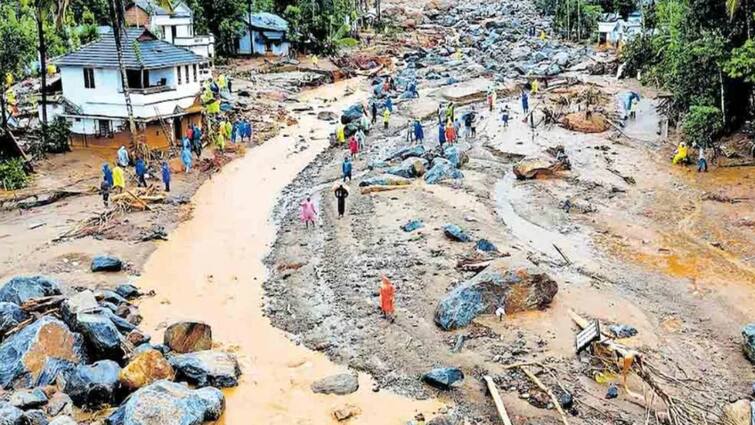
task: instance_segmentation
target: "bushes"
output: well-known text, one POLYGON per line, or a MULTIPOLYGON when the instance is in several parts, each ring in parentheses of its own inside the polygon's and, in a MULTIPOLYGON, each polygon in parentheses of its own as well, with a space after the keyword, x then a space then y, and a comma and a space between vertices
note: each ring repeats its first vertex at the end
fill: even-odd
POLYGON ((717 135, 723 129, 722 116, 721 111, 716 107, 695 105, 690 107, 689 111, 685 116, 682 123, 682 129, 684 140, 690 144, 695 143, 705 146, 710 146, 717 135))
POLYGON ((24 162, 20 159, 13 159, 0 162, 0 188, 7 190, 16 190, 25 187, 28 181, 28 178, 24 170, 24 162))

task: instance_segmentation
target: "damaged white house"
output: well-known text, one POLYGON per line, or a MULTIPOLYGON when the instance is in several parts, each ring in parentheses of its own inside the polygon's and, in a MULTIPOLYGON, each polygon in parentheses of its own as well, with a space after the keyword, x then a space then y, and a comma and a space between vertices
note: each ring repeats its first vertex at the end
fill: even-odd
MULTIPOLYGON (((140 134, 150 148, 163 149, 184 134, 191 123, 198 123, 201 119, 201 105, 199 97, 203 81, 210 77, 207 66, 209 59, 160 39, 145 28, 130 28, 124 32, 122 41, 127 79, 134 115, 140 134)), ((86 45, 79 50, 53 60, 60 70, 62 91, 56 102, 47 105, 49 117, 62 116, 71 123, 73 146, 117 146, 129 144, 130 138, 127 108, 122 87, 114 38, 112 32, 101 36, 100 40, 86 45)))
POLYGON ((210 58, 215 57, 215 39, 212 34, 204 35, 196 35, 194 29, 194 18, 193 11, 184 2, 176 1, 161 4, 154 0, 138 0, 127 3, 125 15, 126 22, 129 26, 146 28, 163 40, 178 46, 188 48, 198 55, 210 58))

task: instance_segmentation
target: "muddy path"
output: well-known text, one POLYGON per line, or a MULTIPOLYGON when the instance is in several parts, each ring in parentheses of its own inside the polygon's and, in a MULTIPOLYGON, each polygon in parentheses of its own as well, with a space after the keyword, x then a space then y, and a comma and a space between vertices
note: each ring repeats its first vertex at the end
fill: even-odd
POLYGON ((229 165, 200 188, 195 196, 193 218, 179 225, 167 242, 161 243, 146 264, 138 284, 146 290, 154 289, 158 295, 141 303, 140 308, 145 320, 143 328, 158 336, 167 323, 182 318, 200 319, 212 325, 214 339, 219 346, 238 354, 243 373, 239 387, 226 391, 228 408, 220 423, 315 424, 333 424, 332 411, 347 404, 355 405, 362 411, 359 422, 379 424, 402 423, 419 412, 430 415, 441 406, 436 401, 416 402, 385 391, 373 392, 371 379, 365 375, 360 376, 360 390, 354 394, 338 397, 313 394, 309 387, 312 381, 345 370, 321 354, 313 352, 289 339, 285 333, 273 328, 261 310, 262 284, 268 273, 262 261, 276 235, 276 224, 270 217, 280 191, 326 146, 330 125, 315 118, 318 110, 339 111, 345 104, 360 100, 360 80, 348 80, 303 93, 300 99, 315 107, 315 112, 302 114, 298 124, 229 165), (347 88, 356 94, 345 95, 347 88))
MULTIPOLYGON (((479 424, 495 423, 495 412, 480 379, 484 374, 493 374, 506 402, 521 423, 557 423, 555 412, 540 392, 503 365, 531 361, 543 362, 557 370, 558 381, 546 378, 554 389, 563 384, 576 398, 576 416, 569 422, 594 424, 634 422, 646 411, 624 395, 614 402, 604 400, 606 386, 595 381, 596 366, 574 355, 575 327, 568 318, 570 309, 606 323, 632 324, 640 333, 623 342, 644 352, 653 364, 677 382, 665 382, 675 394, 698 402, 715 412, 733 396, 746 394, 755 372, 742 355, 737 335, 755 305, 755 274, 752 270, 753 236, 744 230, 752 203, 728 205, 703 199, 704 191, 723 191, 732 195, 753 189, 752 169, 717 170, 707 176, 690 175, 689 170, 669 168, 663 144, 646 127, 656 119, 650 115, 628 130, 639 139, 611 138, 610 134, 584 135, 553 127, 529 131, 516 111, 510 127, 504 129, 488 111, 482 111, 477 138, 467 142, 471 160, 463 169, 465 179, 433 186, 417 180, 409 189, 369 195, 359 194, 359 179, 378 173, 367 166, 406 144, 399 127, 370 132, 366 151, 354 162, 360 176, 348 185, 347 216, 338 220, 332 190, 345 151, 328 151, 311 163, 285 191, 278 210, 282 228, 267 260, 273 273, 265 285, 266 311, 275 325, 297 335, 306 346, 324 352, 336 362, 371 373, 381 386, 418 398, 434 397, 453 401, 452 415, 479 424), (475 237, 485 237, 514 258, 522 258, 547 271, 559 284, 559 295, 547 311, 511 315, 500 322, 494 317, 481 316, 467 329, 443 333, 433 322, 435 306, 450 288, 474 274, 456 270, 456 261, 470 253, 472 245, 450 242, 443 236, 441 225, 455 222, 475 237), (510 168, 517 159, 563 144, 574 169, 544 180, 516 181, 510 168), (468 378, 455 391, 439 393, 420 382, 421 373, 438 366, 460 366, 468 378), (387 274, 397 286, 397 319, 391 324, 382 319, 377 306, 380 274, 387 274), (298 220, 297 199, 313 193, 321 212, 317 229, 305 230, 298 220), (398 227, 411 219, 421 219, 426 227, 407 234, 398 227), (569 213, 561 207, 567 199, 574 205, 569 213), (737 182, 730 187, 717 184, 726 179, 737 182), (666 264, 677 264, 676 272, 666 264)), ((434 150, 437 138, 433 122, 427 122, 425 147, 434 150)), ((641 110, 653 115, 652 102, 646 101, 641 110)), ((399 111, 395 123, 405 123, 405 111, 399 111)), ((640 382, 632 382, 629 388, 642 393, 640 382)), ((513 111, 519 110, 515 99, 506 99, 513 111)))

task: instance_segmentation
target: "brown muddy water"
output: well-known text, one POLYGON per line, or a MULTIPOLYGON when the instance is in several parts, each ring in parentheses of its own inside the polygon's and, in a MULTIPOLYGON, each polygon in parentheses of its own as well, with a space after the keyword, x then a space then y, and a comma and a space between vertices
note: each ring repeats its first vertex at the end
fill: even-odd
MULTIPOLYGON (((276 227, 271 218, 279 193, 310 162, 327 147, 330 124, 317 119, 315 114, 304 113, 295 127, 284 130, 283 134, 248 152, 245 157, 232 163, 203 185, 195 195, 193 218, 179 225, 166 242, 160 244, 145 266, 139 285, 146 290, 156 290, 157 296, 142 302, 140 309, 145 318, 144 329, 160 338, 166 325, 176 320, 187 319, 202 320, 211 325, 217 348, 235 352, 239 357, 243 373, 238 387, 226 391, 227 401, 226 413, 218 424, 336 424, 331 412, 348 404, 357 406, 362 413, 352 422, 362 424, 403 424, 421 411, 428 417, 442 405, 436 401, 414 401, 385 391, 373 392, 371 377, 360 374, 360 390, 348 396, 330 396, 315 394, 310 390, 311 382, 329 375, 344 372, 345 368, 329 361, 323 354, 311 351, 291 341, 262 315, 262 285, 267 273, 263 260, 276 236, 276 227), (294 145, 300 135, 307 139, 308 149, 298 152, 294 145)), ((320 110, 340 111, 343 107, 366 97, 360 87, 362 80, 355 79, 343 81, 306 92, 300 99, 320 110), (324 99, 339 97, 337 102, 325 102, 324 99)))

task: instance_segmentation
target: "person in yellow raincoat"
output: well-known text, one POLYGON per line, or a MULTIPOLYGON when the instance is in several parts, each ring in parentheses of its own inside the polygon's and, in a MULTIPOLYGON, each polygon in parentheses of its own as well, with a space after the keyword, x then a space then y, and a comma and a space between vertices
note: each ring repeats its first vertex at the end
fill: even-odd
POLYGON ((338 124, 338 125, 336 129, 336 139, 339 144, 341 144, 345 142, 345 128, 343 124, 338 124))
POLYGON ((223 136, 226 141, 231 140, 232 136, 233 129, 232 125, 229 121, 225 120, 221 123, 221 128, 223 135, 223 136))
POLYGON ((216 99, 214 94, 207 83, 201 96, 201 100, 203 105, 205 105, 208 114, 216 114, 220 112, 220 102, 216 99))
POLYGON ((460 49, 460 48, 457 47, 455 51, 454 58, 456 61, 460 61, 462 58, 462 53, 460 49))
POLYGON ((113 169, 113 187, 118 188, 121 192, 125 190, 125 182, 124 171, 116 161, 116 165, 113 169))
POLYGON ((221 125, 215 133, 214 138, 215 143, 216 147, 222 151, 224 151, 225 145, 225 140, 224 131, 221 125))
POLYGON ((541 30, 539 37, 542 41, 546 40, 547 37, 545 31, 543 30, 541 30))
POLYGON ((224 74, 220 74, 217 79, 217 83, 219 88, 222 89, 226 88, 226 82, 227 84, 226 78, 224 74))
POLYGON ((672 160, 672 164, 677 164, 681 162, 685 161, 688 155, 688 147, 686 143, 685 142, 681 142, 678 147, 675 155, 672 160))
POLYGON ((533 79, 531 83, 531 93, 532 95, 536 95, 539 91, 539 83, 538 79, 533 79))
POLYGON ((385 107, 383 115, 383 119, 384 129, 388 129, 389 125, 390 116, 390 112, 387 107, 386 109, 385 107))

